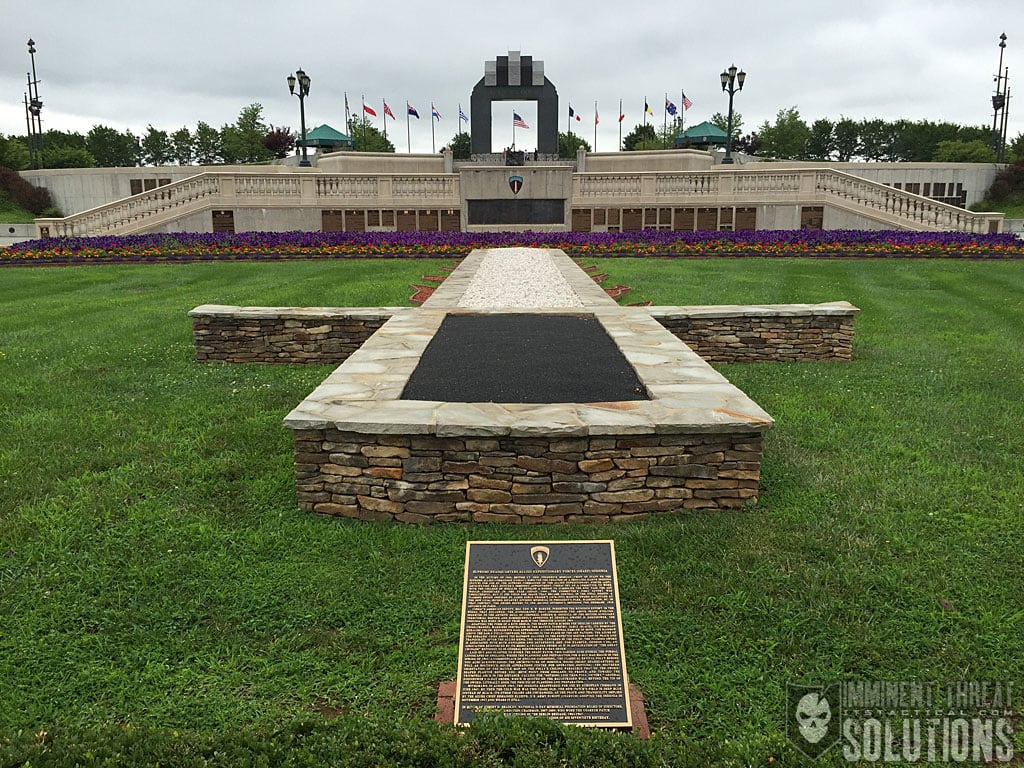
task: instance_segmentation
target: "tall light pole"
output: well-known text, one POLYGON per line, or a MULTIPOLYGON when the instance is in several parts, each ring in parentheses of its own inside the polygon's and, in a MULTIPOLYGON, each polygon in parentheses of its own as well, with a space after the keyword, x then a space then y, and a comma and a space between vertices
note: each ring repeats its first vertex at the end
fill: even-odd
POLYGON ((301 68, 296 70, 295 74, 288 76, 287 81, 290 93, 299 97, 300 105, 300 139, 302 151, 302 156, 298 166, 302 167, 310 167, 311 164, 307 157, 306 136, 304 109, 304 99, 309 93, 311 79, 301 68), (296 84, 298 84, 298 91, 296 94, 296 84))
POLYGON ((723 164, 734 164, 732 156, 733 104, 734 94, 742 89, 745 81, 746 73, 732 65, 728 70, 724 71, 720 75, 722 90, 729 94, 726 153, 722 161, 723 164))
POLYGON ((1008 67, 1004 74, 1003 63, 1003 56, 1006 45, 1007 36, 1003 32, 1000 36, 999 48, 1000 48, 999 64, 995 78, 996 90, 992 98, 992 104, 994 113, 992 134, 994 147, 997 155, 997 162, 1004 163, 1005 147, 1006 118, 1008 95, 1008 67))
POLYGON ((34 41, 30 38, 27 43, 31 59, 31 73, 27 75, 28 81, 28 91, 26 95, 26 115, 29 125, 28 143, 30 156, 30 164, 33 169, 41 167, 43 143, 41 121, 41 111, 43 104, 39 97, 34 56, 36 51, 34 41))

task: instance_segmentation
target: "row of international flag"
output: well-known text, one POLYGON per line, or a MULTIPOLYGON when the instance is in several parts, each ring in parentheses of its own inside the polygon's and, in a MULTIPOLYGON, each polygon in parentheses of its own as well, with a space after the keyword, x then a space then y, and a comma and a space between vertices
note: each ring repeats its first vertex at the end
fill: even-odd
MULTIPOLYGON (((377 110, 366 103, 364 98, 362 102, 362 112, 373 117, 379 116, 377 110)), ((386 100, 382 100, 384 115, 395 120, 396 116, 386 100)), ((415 117, 417 119, 421 119, 418 110, 406 101, 406 106, 407 116, 415 117)), ((434 120, 439 121, 443 118, 435 106, 431 102, 431 115, 434 120)), ((468 122, 469 118, 463 111, 459 104, 459 118, 461 121, 468 122)), ((346 113, 350 111, 347 94, 345 96, 345 105, 346 113)))
MULTIPOLYGON (((666 114, 675 117, 678 113, 678 106, 666 96, 664 110, 666 114)), ((528 129, 529 126, 518 113, 513 113, 513 126, 528 129)), ((377 110, 366 103, 364 98, 362 102, 362 112, 373 117, 379 116, 377 110)), ((693 106, 693 102, 682 91, 680 103, 684 111, 688 110, 693 106)), ((407 118, 412 117, 420 119, 419 111, 407 101, 406 103, 407 118)), ((578 122, 582 122, 582 117, 573 107, 570 102, 568 109, 568 117, 578 122)), ((386 100, 382 100, 384 115, 394 120, 396 116, 386 100)), ((431 117, 438 122, 443 118, 435 106, 431 103, 431 117)), ((644 106, 644 118, 648 115, 654 116, 654 112, 645 97, 644 106)), ((458 115, 460 122, 469 122, 469 118, 464 112, 460 104, 458 110, 458 115)), ((622 108, 622 101, 620 100, 618 122, 624 122, 626 115, 622 108)), ((600 121, 597 103, 595 101, 594 124, 598 125, 600 121)), ((345 110, 349 113, 349 105, 346 93, 345 98, 345 110)))
MULTIPOLYGON (((675 117, 678 113, 678 106, 666 96, 664 109, 666 114, 675 117)), ((685 94, 685 92, 681 92, 681 98, 680 102, 683 108, 684 112, 692 107, 693 103, 685 94)), ((578 122, 582 122, 582 117, 570 104, 568 108, 568 115, 570 119, 574 119, 578 122)), ((654 113, 645 97, 643 114, 646 120, 646 115, 654 116, 654 113)), ((617 122, 621 123, 625 120, 626 115, 622 107, 622 102, 620 99, 619 108, 619 114, 617 122)), ((594 124, 598 125, 600 121, 597 103, 595 101, 594 118, 594 124)))

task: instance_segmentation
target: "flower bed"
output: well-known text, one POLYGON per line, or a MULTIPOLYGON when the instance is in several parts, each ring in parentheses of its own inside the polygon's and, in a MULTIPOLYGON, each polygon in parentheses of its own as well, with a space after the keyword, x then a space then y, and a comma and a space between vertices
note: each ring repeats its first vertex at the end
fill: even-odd
POLYGON ((291 258, 428 258, 464 256, 476 248, 521 247, 559 248, 572 257, 771 257, 786 256, 857 257, 939 257, 1018 258, 1024 256, 1024 241, 1012 234, 925 233, 900 231, 816 230, 749 231, 726 233, 709 231, 677 232, 645 230, 621 233, 447 232, 316 233, 312 232, 180 233, 80 238, 56 238, 28 241, 0 250, 0 264, 71 263, 130 261, 248 260, 291 258))

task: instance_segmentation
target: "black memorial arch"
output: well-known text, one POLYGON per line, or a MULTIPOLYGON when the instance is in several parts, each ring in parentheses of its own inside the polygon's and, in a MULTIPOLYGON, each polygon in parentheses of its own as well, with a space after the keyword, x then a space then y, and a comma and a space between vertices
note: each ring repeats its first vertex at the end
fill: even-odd
POLYGON ((539 154, 558 155, 558 98, 556 88, 544 75, 543 62, 534 60, 532 56, 520 56, 519 51, 509 51, 508 56, 500 56, 494 61, 485 62, 485 74, 473 89, 471 97, 471 150, 473 154, 488 154, 492 153, 492 103, 496 101, 533 101, 537 103, 537 150, 539 154))

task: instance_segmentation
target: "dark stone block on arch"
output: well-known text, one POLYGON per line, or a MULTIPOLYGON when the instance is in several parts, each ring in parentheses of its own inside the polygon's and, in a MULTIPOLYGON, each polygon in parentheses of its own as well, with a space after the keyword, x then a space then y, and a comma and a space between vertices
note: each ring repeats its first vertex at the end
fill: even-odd
POLYGON ((488 154, 492 152, 492 102, 497 101, 533 101, 537 103, 537 150, 539 154, 558 155, 558 99, 556 87, 543 75, 543 63, 530 56, 519 56, 517 52, 510 51, 508 56, 499 56, 495 61, 485 63, 485 75, 474 87, 471 97, 471 153, 476 154, 488 154))

